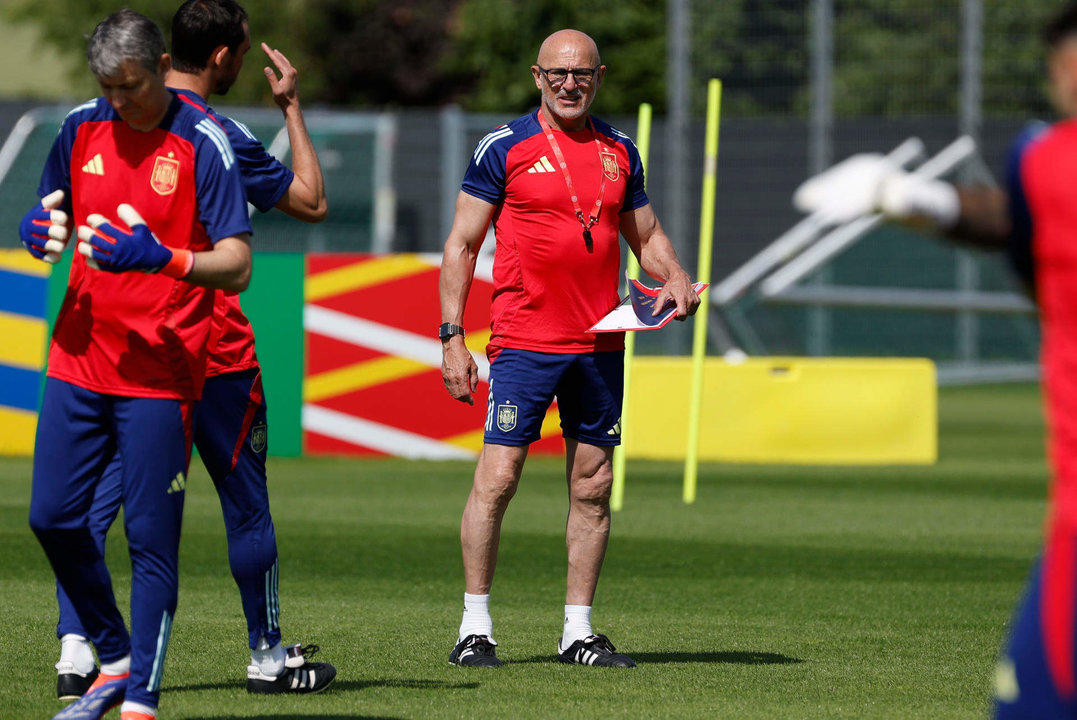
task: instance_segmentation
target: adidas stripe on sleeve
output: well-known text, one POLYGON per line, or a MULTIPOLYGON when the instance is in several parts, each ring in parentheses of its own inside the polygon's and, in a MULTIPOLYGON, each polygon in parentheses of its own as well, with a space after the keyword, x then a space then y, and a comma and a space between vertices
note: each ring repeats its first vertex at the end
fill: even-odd
POLYGON ((462 191, 492 204, 498 204, 505 194, 506 158, 508 149, 512 144, 513 129, 506 125, 496 129, 481 140, 476 147, 462 183, 462 191))
POLYGON ((199 136, 196 140, 196 190, 199 218, 208 236, 214 243, 224 238, 251 232, 246 200, 232 148, 222 128, 210 118, 206 117, 196 123, 195 127, 199 136))
POLYGON ((294 172, 267 152, 262 144, 245 125, 226 116, 217 115, 226 131, 238 164, 247 200, 261 212, 267 212, 272 209, 288 190, 294 178, 294 172))

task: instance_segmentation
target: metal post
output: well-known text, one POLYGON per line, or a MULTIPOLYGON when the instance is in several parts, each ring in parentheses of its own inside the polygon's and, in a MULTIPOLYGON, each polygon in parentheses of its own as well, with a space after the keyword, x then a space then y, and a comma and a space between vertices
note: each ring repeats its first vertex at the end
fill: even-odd
MULTIPOLYGON (((982 0, 962 0, 961 83, 959 130, 962 134, 970 136, 979 144, 982 119, 982 79, 983 11, 982 0)), ((979 328, 978 316, 974 312, 964 311, 957 315, 956 356, 961 363, 973 364, 978 360, 979 328)), ((956 274, 956 286, 961 291, 972 293, 978 289, 980 266, 978 259, 968 250, 957 250, 956 274)))
POLYGON ((834 59, 833 18, 833 0, 813 0, 812 49, 812 97, 809 160, 809 172, 815 175, 830 166, 833 160, 832 136, 833 128, 833 105, 832 82, 834 59))
MULTIPOLYGON (((668 156, 666 191, 665 195, 668 210, 663 212, 663 221, 676 251, 685 267, 690 267, 694 248, 688 240, 688 158, 690 127, 690 0, 669 0, 667 7, 667 112, 666 145, 668 156)), ((687 343, 677 341, 677 334, 666 334, 667 352, 679 355, 687 343)))
MULTIPOLYGON (((809 169, 811 174, 819 173, 831 165, 833 158, 832 138, 833 128, 833 104, 832 83, 834 60, 833 15, 833 0, 813 0, 811 48, 812 64, 812 94, 810 124, 809 169)), ((807 354, 814 356, 829 355, 831 348, 831 311, 824 307, 815 307, 809 311, 806 344, 807 354)), ((829 284, 830 274, 828 267, 820 271, 813 284, 823 286, 829 284)))
POLYGON ((441 244, 448 236, 455 213, 455 203, 466 168, 466 131, 463 112, 458 105, 448 105, 441 110, 440 119, 441 150, 440 157, 440 238, 441 244))

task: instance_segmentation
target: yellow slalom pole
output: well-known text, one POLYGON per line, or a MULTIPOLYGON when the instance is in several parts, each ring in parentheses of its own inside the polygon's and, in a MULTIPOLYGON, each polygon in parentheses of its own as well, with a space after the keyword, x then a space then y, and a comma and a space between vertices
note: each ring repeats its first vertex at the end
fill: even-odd
MULTIPOLYGON (((625 343, 622 410, 621 414, 622 444, 615 448, 613 459, 613 480, 610 505, 613 511, 620 511, 623 507, 624 498, 626 450, 623 444, 629 416, 629 399, 632 363, 634 356, 635 332, 626 332, 625 343)), ((645 173, 648 162, 652 113, 652 106, 646 102, 639 105, 637 132, 637 147, 645 173)), ((629 278, 638 279, 640 274, 640 265, 631 250, 627 254, 627 270, 629 278)))
MULTIPOLYGON (((710 283, 714 223, 721 92, 721 80, 711 79, 708 86, 706 127, 701 216, 699 236, 698 269, 698 282, 710 283)), ((692 504, 696 498, 700 429, 702 408, 703 374, 707 336, 709 303, 705 298, 696 312, 694 323, 692 376, 688 438, 684 478, 683 499, 685 503, 692 504)))

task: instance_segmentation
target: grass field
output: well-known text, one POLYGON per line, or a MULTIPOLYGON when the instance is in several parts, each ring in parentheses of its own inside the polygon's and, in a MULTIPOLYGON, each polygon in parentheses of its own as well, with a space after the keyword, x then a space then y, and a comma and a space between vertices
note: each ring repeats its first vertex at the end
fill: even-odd
MULTIPOLYGON (((281 556, 282 623, 286 640, 320 643, 322 658, 339 666, 338 682, 323 695, 303 697, 251 697, 245 693, 246 636, 237 593, 228 572, 223 528, 216 497, 200 465, 189 482, 182 552, 180 604, 170 645, 161 718, 588 718, 983 718, 988 710, 992 667, 1007 619, 1039 543, 1046 479, 1038 391, 1030 385, 943 390, 940 400, 940 463, 930 468, 813 468, 707 465, 701 467, 699 499, 692 507, 680 503, 680 466, 630 461, 625 510, 617 514, 594 615, 595 626, 640 663, 634 672, 559 665, 554 661, 563 601, 565 500, 561 461, 532 458, 506 520, 492 606, 502 670, 467 670, 446 664, 463 602, 457 528, 473 465, 398 461, 275 460, 271 466, 271 491, 281 556)), ((27 527, 30 462, 0 459, 0 649, 9 674, 0 687, 0 718, 49 718, 56 711, 53 579, 42 553, 27 527)), ((121 529, 110 536, 109 557, 120 597, 128 594, 129 572, 121 529)))

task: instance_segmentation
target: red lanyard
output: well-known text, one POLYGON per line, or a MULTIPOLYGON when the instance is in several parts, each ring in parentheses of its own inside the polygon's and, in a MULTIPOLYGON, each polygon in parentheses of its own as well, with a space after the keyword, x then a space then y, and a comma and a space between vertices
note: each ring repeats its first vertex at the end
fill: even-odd
MULTIPOLYGON (((565 160, 552 130, 545 118, 541 107, 538 112, 539 121, 562 172, 567 186, 576 215, 583 228, 583 235, 588 251, 592 249, 592 237, 590 229, 599 219, 606 180, 606 175, 603 171, 596 201, 586 221, 565 160)), ((599 163, 601 168, 601 147, 591 122, 588 116, 587 123, 599 154, 599 163)))

